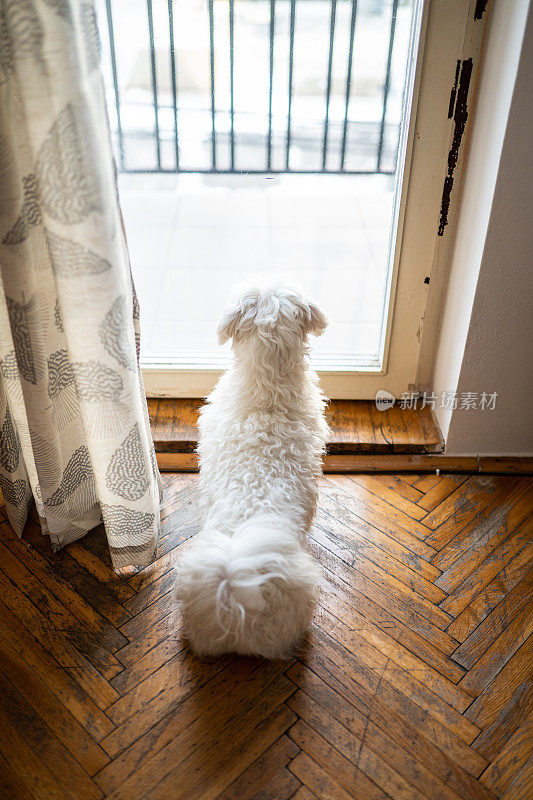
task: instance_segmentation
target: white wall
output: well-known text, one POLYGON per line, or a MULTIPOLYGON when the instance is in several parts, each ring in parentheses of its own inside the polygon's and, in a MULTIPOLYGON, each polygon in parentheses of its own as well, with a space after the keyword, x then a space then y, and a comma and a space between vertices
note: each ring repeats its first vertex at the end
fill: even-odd
POLYGON ((530 97, 533 80, 533 14, 528 15, 528 0, 499 0, 494 5, 489 27, 457 230, 435 359, 433 389, 437 395, 444 391, 498 392, 495 411, 435 409, 446 443, 446 453, 452 455, 513 455, 533 453, 532 402, 527 393, 533 394, 533 245, 531 212, 533 208, 533 154, 531 150, 531 132, 533 128, 533 104, 530 97))

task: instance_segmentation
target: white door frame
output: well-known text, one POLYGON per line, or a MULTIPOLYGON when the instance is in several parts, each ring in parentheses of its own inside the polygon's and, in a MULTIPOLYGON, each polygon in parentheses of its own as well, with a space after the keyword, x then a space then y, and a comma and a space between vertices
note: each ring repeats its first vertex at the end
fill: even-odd
MULTIPOLYGON (((384 389, 398 397, 404 392, 426 387, 430 374, 458 204, 460 180, 467 137, 471 122, 480 57, 486 26, 487 9, 478 20, 475 13, 480 4, 473 0, 423 0, 416 11, 419 34, 413 46, 410 85, 411 105, 410 122, 400 146, 400 155, 403 160, 402 190, 394 214, 393 230, 396 234, 396 244, 388 291, 388 311, 383 340, 382 365, 353 369, 318 370, 324 392, 331 398, 373 398, 378 389, 384 389), (463 63, 469 58, 473 62, 467 99, 468 115, 466 126, 458 142, 458 125, 454 117, 452 94, 456 96, 463 63), (439 235, 439 225, 443 208, 443 186, 449 171, 449 155, 453 148, 458 153, 452 173, 453 185, 447 202, 447 224, 439 235)), ((156 397, 203 397, 211 391, 222 373, 221 366, 212 363, 196 364, 190 359, 180 359, 180 363, 152 359, 141 364, 147 396, 156 397)))

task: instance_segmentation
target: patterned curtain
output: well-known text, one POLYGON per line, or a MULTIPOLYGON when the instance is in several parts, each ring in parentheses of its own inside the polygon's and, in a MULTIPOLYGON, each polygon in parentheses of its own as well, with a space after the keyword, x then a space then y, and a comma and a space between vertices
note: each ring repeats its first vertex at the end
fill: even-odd
POLYGON ((21 536, 33 495, 43 528, 55 550, 79 538, 103 520, 114 566, 145 565, 153 558, 159 531, 160 480, 156 464, 138 358, 139 344, 139 314, 121 220, 99 60, 99 41, 93 5, 89 0, 0 0, 0 482, 10 522, 21 536))

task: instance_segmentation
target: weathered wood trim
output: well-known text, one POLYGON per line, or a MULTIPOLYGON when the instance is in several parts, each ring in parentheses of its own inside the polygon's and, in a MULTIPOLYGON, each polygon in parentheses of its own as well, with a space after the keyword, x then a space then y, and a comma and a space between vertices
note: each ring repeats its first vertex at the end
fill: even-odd
MULTIPOLYGON (((443 440, 430 407, 422 409, 402 409, 396 406, 392 409, 378 411, 373 401, 349 400, 332 400, 329 404, 326 413, 331 432, 328 442, 328 454, 333 455, 412 453, 427 453, 442 452, 443 440)), ((198 443, 197 419, 203 401, 189 398, 177 399, 163 399, 149 398, 148 406, 153 439, 157 453, 194 453, 198 443)))
MULTIPOLYGON (((511 474, 533 474, 533 457, 449 457, 442 455, 392 454, 390 455, 326 455, 323 460, 323 472, 328 473, 343 473, 404 472, 425 473, 438 471, 458 473, 511 474)), ((198 456, 194 453, 166 453, 157 453, 157 460, 160 470, 170 472, 174 471, 193 472, 198 471, 198 456)))

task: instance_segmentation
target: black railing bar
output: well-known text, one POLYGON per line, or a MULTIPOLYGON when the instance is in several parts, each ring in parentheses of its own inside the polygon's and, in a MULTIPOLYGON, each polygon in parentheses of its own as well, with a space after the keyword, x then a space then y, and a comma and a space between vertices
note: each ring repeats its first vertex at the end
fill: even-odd
POLYGON ((286 171, 289 171, 291 139, 292 105, 293 81, 294 53, 295 19, 296 0, 290 0, 290 13, 289 36, 289 65, 288 88, 288 101, 287 124, 286 147, 286 154, 285 163, 286 171))
POLYGON ((229 34, 230 56, 230 157, 231 169, 234 170, 235 160, 235 142, 234 119, 234 0, 229 0, 229 34))
MULTIPOLYGON (((355 119, 357 120, 348 120, 348 127, 359 126, 380 126, 381 123, 368 120, 355 119)), ((192 113, 205 114, 209 113, 209 109, 180 104, 180 110, 187 111, 192 113)), ((121 103, 121 106, 146 107, 152 107, 152 104, 141 100, 129 100, 121 103)), ((259 112, 253 111, 241 110, 235 113, 235 116, 246 117, 250 118, 257 117, 264 118, 264 115, 259 112)), ((148 130, 144 131, 140 130, 123 128, 123 135, 134 135, 138 132, 143 133, 147 133, 153 137, 153 131, 148 130)), ((160 111, 172 110, 172 104, 159 102, 158 107, 160 111)), ((315 119, 309 126, 323 129, 323 120, 319 119, 315 119)), ((217 114, 229 114, 229 110, 225 109, 219 109, 217 114)), ((395 123, 389 123, 385 122, 385 127, 400 127, 395 123)), ((160 135, 166 130, 161 124, 160 119, 160 135)))
POLYGON ((390 87, 390 82, 391 64, 394 41, 398 4, 398 0, 393 0, 392 5, 390 32, 387 60, 386 73, 383 91, 382 112, 380 131, 377 154, 377 171, 380 172, 383 150, 385 126, 388 98, 390 87))
MULTIPOLYGON (((319 140, 310 132, 308 133, 304 130, 298 130, 292 134, 292 141, 300 143, 317 144, 318 150, 319 140)), ((135 139, 150 139, 154 136, 153 131, 148 130, 130 129, 123 129, 123 136, 135 139)), ((264 142, 264 139, 259 132, 253 133, 247 133, 241 134, 242 138, 248 142, 255 141, 258 146, 264 142)), ((174 137, 173 127, 168 129, 160 128, 160 137, 161 141, 173 141, 174 137)), ((370 150, 372 144, 361 142, 359 149, 370 150)), ((219 131, 219 137, 228 136, 228 131, 219 131)), ((361 122, 357 123, 353 122, 352 125, 365 125, 361 122)))
MULTIPOLYGON (((153 133, 135 131, 130 133, 125 130, 125 135, 138 141, 145 142, 153 138, 153 133)), ((263 142, 262 136, 258 133, 254 136, 243 137, 243 143, 250 147, 257 147, 258 150, 263 142)), ((309 137, 302 133, 293 136, 293 142, 298 143, 301 147, 305 148, 316 143, 315 139, 310 140, 309 137)), ((167 136, 162 135, 161 140, 171 142, 173 141, 173 132, 169 131, 167 136)), ((323 174, 336 173, 342 174, 342 170, 327 169, 323 174)), ((363 170, 365 173, 370 172, 377 174, 376 170, 363 170)), ((365 153, 364 156, 365 160, 371 157, 365 153)), ((317 147, 313 149, 313 153, 320 149, 317 147)), ((382 168, 379 172, 385 172, 382 168)), ((175 171, 180 172, 181 168, 175 171)), ((370 150, 370 144, 367 149, 370 150)), ((213 169, 211 167, 207 168, 205 169, 213 169)), ((242 171, 246 171, 245 167, 242 171)), ((270 171, 266 169, 262 171, 270 171)))
POLYGON ((211 138, 212 160, 212 169, 216 170, 216 135, 215 112, 215 61, 214 38, 214 19, 213 0, 208 0, 209 27, 210 47, 210 75, 211 97, 211 138))
MULTIPOLYGON (((259 158, 259 154, 261 141, 245 138, 242 143, 248 147, 257 149, 259 158)), ((302 148, 307 149, 310 143, 308 139, 304 137, 296 137, 292 140, 302 148)), ((364 174, 378 174, 378 170, 368 167, 363 167, 358 169, 354 168, 352 172, 361 172, 364 174)), ((146 143, 151 140, 151 136, 137 135, 130 138, 140 143, 146 143)), ((325 171, 317 167, 317 171, 326 174, 343 174, 344 171, 337 169, 328 169, 325 171)), ((366 164, 371 160, 371 153, 365 153, 363 159, 366 164)), ((259 169, 260 172, 268 172, 273 170, 265 167, 251 168, 249 169, 259 169)), ((209 164, 208 166, 198 166, 199 170, 213 171, 209 164)), ((317 147, 308 149, 314 155, 321 150, 317 147)), ((181 166, 177 170, 173 167, 169 167, 170 171, 181 172, 181 166)), ((172 142, 173 138, 170 134, 164 141, 172 142)), ((230 166, 220 169, 226 172, 231 172, 230 166)), ((381 167, 379 174, 387 172, 381 167)), ((246 172, 248 168, 242 168, 240 172, 246 172)), ((222 143, 226 144, 226 138, 224 138, 222 143)), ((182 152, 180 161, 184 160, 182 152)), ((309 168, 311 172, 315 171, 313 168, 309 168)), ((280 171, 287 171, 284 167, 280 171)), ((138 168, 143 172, 143 167, 138 168)), ((303 168, 305 172, 308 168, 303 168)), ((394 169, 390 172, 394 174, 394 169)), ((253 161, 260 160, 258 158, 253 161)))
POLYGON ((354 41, 357 13, 357 8, 358 0, 352 0, 350 32, 346 83, 345 104, 345 109, 341 149, 340 166, 341 172, 344 168, 347 138, 349 109, 351 88, 351 82, 353 58, 354 41))
MULTIPOLYGON (((399 166, 398 161, 400 152, 400 148, 402 136, 402 130, 403 116, 406 109, 406 103, 409 79, 409 69, 407 63, 402 90, 401 110, 400 120, 397 126, 398 129, 396 142, 395 153, 393 163, 395 167, 395 172, 397 171, 399 166)), ((411 20, 411 25, 410 40, 412 41, 413 32, 414 16, 411 20)))
POLYGON ((167 0, 168 8, 169 30, 170 57, 171 79, 172 87, 173 113, 175 142, 175 159, 176 169, 179 170, 179 152, 178 129, 178 116, 177 93, 176 60, 175 54, 174 31, 173 4, 173 0, 167 0))
MULTIPOLYGON (((287 170, 283 168, 267 170, 265 169, 235 169, 187 168, 180 167, 179 171, 174 168, 162 168, 127 168, 120 171, 126 174, 210 174, 229 175, 233 174, 242 175, 282 175, 288 173, 292 174, 311 175, 325 175, 323 169, 291 169, 287 170)), ((332 170, 325 174, 344 175, 374 175, 378 174, 391 176, 396 173, 392 170, 381 170, 379 173, 375 170, 346 170, 342 172, 339 170, 332 170)))
POLYGON ((114 30, 111 5, 111 0, 106 0, 106 12, 108 27, 109 41, 113 83, 117 124, 117 130, 119 157, 120 170, 124 172, 125 164, 124 141, 121 120, 120 101, 115 47, 114 30))
MULTIPOLYGON (((322 138, 315 135, 316 128, 322 128, 322 123, 318 123, 311 128, 293 128, 291 139, 292 143, 305 141, 316 144, 320 152, 322 148, 322 138)), ((153 138, 154 134, 152 130, 135 129, 123 128, 123 138, 153 138)), ((160 140, 166 142, 174 140, 174 125, 167 127, 160 127, 160 140)), ((255 137, 254 141, 264 144, 264 136, 260 131, 252 132, 241 132, 241 138, 249 140, 255 137)), ((376 132, 368 129, 366 122, 358 121, 352 121, 349 125, 349 129, 361 126, 361 131, 370 134, 376 132)), ((359 142, 357 149, 367 151, 372 148, 375 156, 375 145, 370 142, 359 142)), ((339 133, 333 141, 340 151, 341 134, 339 133)), ((230 136, 228 130, 218 130, 218 137, 230 136)), ((330 129, 329 140, 329 149, 332 145, 332 133, 330 129)), ((197 139, 199 135, 203 135, 205 131, 200 134, 196 130, 195 134, 197 139)), ((390 126, 386 124, 386 129, 398 126, 390 126)), ((113 135, 117 132, 112 130, 113 135)))
POLYGON ((322 158, 322 170, 326 170, 329 119, 329 111, 331 91, 332 75, 333 54, 335 30, 336 10, 336 4, 337 0, 331 0, 330 29, 328 64, 327 82, 326 87, 324 126, 323 147, 322 158))
MULTIPOLYGON (((400 147, 401 135, 402 132, 401 127, 401 123, 398 127, 398 133, 396 141, 393 162, 396 169, 398 165, 398 160, 400 147)), ((404 107, 402 104, 402 110, 404 107)))
POLYGON ((405 98, 405 92, 402 101, 402 117, 398 126, 398 131, 395 148, 395 152, 393 162, 395 166, 395 170, 398 166, 398 159, 399 155, 401 138, 402 134, 402 125, 403 111, 405 108, 404 104, 405 98))
POLYGON ((150 56, 153 100, 154 114, 154 130, 156 142, 156 156, 158 168, 161 168, 161 150, 159 132, 157 78, 155 48, 153 24, 153 17, 152 0, 146 0, 147 4, 147 10, 149 33, 150 56))
POLYGON ((270 0, 270 31, 269 54, 269 92, 268 115, 267 155, 267 167, 270 171, 271 166, 272 152, 272 111, 273 89, 273 76, 274 54, 275 19, 275 0, 270 0))

